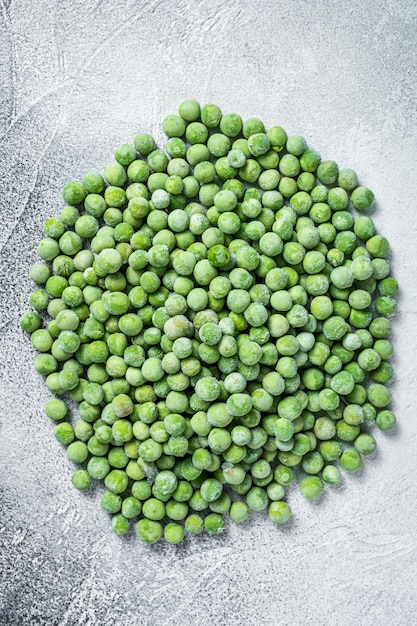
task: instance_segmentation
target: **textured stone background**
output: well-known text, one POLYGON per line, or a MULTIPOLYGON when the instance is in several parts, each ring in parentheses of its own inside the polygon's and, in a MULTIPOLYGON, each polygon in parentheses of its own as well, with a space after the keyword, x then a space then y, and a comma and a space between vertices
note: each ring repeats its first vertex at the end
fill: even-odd
POLYGON ((0 417, 0 626, 30 625, 67 626, 184 626, 365 625, 392 626, 416 623, 417 499, 415 391, 417 381, 416 356, 416 154, 417 4, 409 0, 350 2, 293 0, 187 1, 0 0, 0 262, 0 352, 1 356, 0 417), (70 486, 72 468, 52 434, 52 425, 42 412, 49 395, 33 367, 34 352, 18 325, 32 287, 27 276, 46 217, 57 214, 62 204, 59 192, 66 181, 111 162, 115 147, 140 131, 149 131, 162 141, 160 122, 185 96, 219 104, 223 110, 262 117, 267 125, 280 123, 291 133, 301 133, 323 156, 356 169, 362 181, 377 193, 376 225, 392 242, 394 271, 402 286, 399 314, 394 327, 396 379, 392 389, 399 426, 394 434, 378 433, 379 452, 366 462, 361 476, 347 477, 339 490, 327 490, 319 505, 307 502, 293 489, 288 496, 295 518, 286 528, 275 528, 261 514, 242 527, 231 525, 223 536, 197 538, 177 547, 146 547, 133 537, 119 538, 112 534, 107 517, 99 509, 98 494, 80 494, 70 486))

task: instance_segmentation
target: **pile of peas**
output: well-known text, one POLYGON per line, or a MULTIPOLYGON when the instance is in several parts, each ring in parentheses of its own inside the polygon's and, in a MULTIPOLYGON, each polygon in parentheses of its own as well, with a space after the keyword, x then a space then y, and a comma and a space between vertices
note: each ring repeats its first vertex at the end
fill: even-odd
POLYGON ((377 444, 370 431, 374 424, 385 432, 396 425, 387 385, 393 376, 390 316, 395 312, 398 284, 390 275, 389 245, 367 214, 374 202, 373 192, 358 184, 356 173, 320 156, 300 135, 288 136, 279 125, 266 130, 261 120, 222 112, 218 106, 186 99, 162 124, 168 138, 163 152, 148 133, 137 134, 132 144, 122 144, 104 173, 88 172, 80 182, 70 182, 63 188, 64 207, 59 216, 46 219, 38 251, 41 261, 30 268, 30 276, 37 286, 29 298, 33 310, 24 314, 20 322, 38 353, 35 370, 46 377, 46 386, 56 397, 46 404, 46 415, 55 422, 55 438, 66 447, 68 458, 79 466, 71 480, 78 490, 88 490, 93 480, 105 481, 100 507, 111 515, 114 532, 125 535, 134 519, 138 537, 150 544, 162 538, 175 545, 187 534, 221 533, 227 514, 234 522, 244 522, 252 511, 266 510, 273 523, 283 524, 292 516, 284 491, 296 478, 303 495, 310 500, 320 496, 325 484, 339 485, 342 471, 357 472, 364 456, 374 453, 377 444), (70 420, 65 395, 78 404, 78 418, 70 420))

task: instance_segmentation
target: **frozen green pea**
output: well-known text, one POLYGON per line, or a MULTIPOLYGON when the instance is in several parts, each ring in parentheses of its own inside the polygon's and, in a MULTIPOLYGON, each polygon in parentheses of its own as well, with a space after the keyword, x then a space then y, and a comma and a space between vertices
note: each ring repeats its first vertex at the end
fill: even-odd
POLYGON ((392 411, 388 410, 382 410, 377 413, 376 418, 376 423, 379 429, 383 431, 387 431, 393 429, 396 424, 396 416, 392 411))
POLYGON ((300 490, 303 496, 308 499, 313 500, 317 498, 322 494, 323 490, 323 484, 321 479, 317 476, 307 476, 300 481, 300 490))

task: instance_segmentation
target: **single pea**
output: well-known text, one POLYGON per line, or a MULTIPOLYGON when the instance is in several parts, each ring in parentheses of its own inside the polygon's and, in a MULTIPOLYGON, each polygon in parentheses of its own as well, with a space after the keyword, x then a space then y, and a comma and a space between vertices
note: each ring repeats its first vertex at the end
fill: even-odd
POLYGON ((105 183, 103 177, 98 172, 90 171, 85 174, 82 179, 82 184, 85 190, 90 194, 97 194, 102 193, 105 187, 105 183))
POLYGON ((120 511, 122 504, 122 499, 120 496, 109 491, 107 491, 102 495, 100 504, 102 509, 106 512, 113 514, 117 513, 120 511))
POLYGON ((340 458, 340 464, 341 468, 347 471, 352 473, 357 471, 361 468, 362 464, 362 459, 360 453, 355 449, 346 449, 342 454, 340 458))
MULTIPOLYGON (((332 210, 337 211, 345 212, 344 209, 348 208, 349 198, 348 193, 343 188, 339 186, 329 189, 327 200, 329 205, 332 210)), ((342 216, 345 222, 347 220, 353 224, 354 218, 349 214, 349 219, 347 215, 342 216)))
POLYGON ((62 192, 63 198, 66 203, 70 205, 77 205, 82 203, 86 195, 85 191, 81 184, 75 181, 71 181, 65 185, 62 192))
POLYGON ((333 391, 340 395, 348 395, 353 390, 354 386, 354 380, 352 374, 344 370, 343 370, 333 375, 330 381, 330 386, 333 391))
POLYGON ((40 318, 38 314, 34 312, 31 311, 24 313, 21 317, 19 321, 21 327, 25 332, 32 333, 40 328, 42 323, 40 318))
POLYGON ((81 491, 88 490, 91 485, 92 479, 89 473, 85 470, 80 469, 75 472, 72 477, 72 483, 75 488, 81 491))
POLYGON ((300 482, 300 490, 303 496, 311 500, 318 498, 322 494, 323 490, 323 484, 321 479, 317 476, 305 476, 300 482))
POLYGON ((67 422, 61 422, 55 426, 54 431, 54 435, 57 440, 63 445, 67 445, 71 444, 74 440, 75 436, 73 427, 67 422))
POLYGON ((366 433, 362 433, 354 440, 354 446, 359 453, 363 455, 370 455, 375 451, 377 446, 376 441, 372 436, 366 433))
POLYGON ((381 296, 390 297, 395 297, 398 292, 398 282, 394 278, 390 277, 384 277, 378 284, 378 290, 381 296))
POLYGON ((134 139, 134 146, 137 151, 142 154, 146 156, 155 149, 155 142, 152 136, 146 133, 141 133, 136 135, 134 139))
POLYGON ((266 492, 262 488, 257 486, 253 486, 246 495, 246 500, 247 504, 252 511, 260 511, 266 509, 268 505, 269 500, 266 492))
POLYGON ((250 513, 250 509, 246 503, 242 501, 234 501, 231 506, 229 511, 229 515, 231 520, 237 523, 241 523, 247 520, 250 513))
POLYGON ((317 176, 319 180, 322 184, 327 186, 335 183, 338 179, 339 173, 339 169, 337 165, 334 161, 329 160, 327 161, 323 161, 318 165, 317 172, 317 176))
POLYGON ((223 532, 225 528, 225 522, 221 514, 215 513, 210 513, 204 520, 204 527, 206 531, 210 534, 219 534, 223 532))
POLYGON ((180 543, 184 536, 184 529, 181 525, 177 523, 171 522, 165 526, 164 531, 164 537, 167 542, 174 545, 180 543))
POLYGON ((163 526, 159 521, 155 521, 150 519, 143 518, 137 522, 135 528, 136 532, 140 539, 146 543, 151 544, 157 541, 162 538, 163 532, 163 526))
POLYGON ((168 115, 163 121, 162 125, 164 133, 169 137, 181 137, 185 133, 186 125, 181 117, 176 115, 168 115))
POLYGON ((268 510, 268 516, 271 521, 276 524, 284 524, 290 519, 292 514, 291 509, 287 503, 282 501, 274 501, 269 504, 268 510))
POLYGON ((393 429, 396 424, 396 416, 392 411, 388 410, 382 410, 377 413, 376 418, 376 423, 379 429, 383 431, 387 431, 393 429))
POLYGON ((266 153, 270 148, 271 144, 268 135, 262 132, 260 132, 251 134, 248 138, 248 148, 252 155, 258 157, 266 153))
MULTIPOLYGON (((319 440, 332 440, 336 433, 336 427, 334 423, 330 418, 326 417, 319 417, 316 421, 314 427, 314 433, 319 440)), ((334 410, 333 408, 328 410, 334 410)))
POLYGON ((77 208, 73 206, 66 206, 61 210, 60 217, 61 221, 67 226, 70 227, 74 226, 76 220, 80 214, 77 208))
POLYGON ((287 139, 287 134, 283 128, 279 126, 272 126, 267 132, 272 148, 278 152, 282 150, 286 143, 287 139))
POLYGON ((68 412, 68 408, 64 401, 59 399, 53 399, 49 400, 45 407, 45 412, 48 417, 54 421, 59 421, 65 418, 68 412))
POLYGON ((198 535, 203 531, 204 527, 204 522, 202 517, 196 513, 192 513, 185 519, 184 526, 187 533, 191 535, 198 535))
POLYGON ((390 249, 388 240, 384 236, 380 235, 375 235, 366 241, 366 248, 370 254, 374 257, 379 258, 385 258, 388 256, 390 249))
POLYGON ((372 337, 379 339, 384 339, 390 334, 391 330, 391 324, 389 320, 384 317, 376 317, 369 323, 369 331, 372 337))
POLYGON ((377 408, 383 408, 387 406, 390 402, 391 396, 389 389, 382 384, 378 383, 372 383, 368 388, 368 398, 370 403, 377 408))
POLYGON ((341 480, 341 474, 339 468, 333 465, 329 464, 324 467, 322 471, 321 477, 324 482, 331 485, 338 485, 341 480))
POLYGON ((107 475, 104 480, 106 488, 110 491, 115 494, 119 494, 123 493, 126 489, 128 484, 128 478, 124 470, 120 469, 112 469, 107 475))
POLYGON ((358 186, 352 191, 351 196, 351 200, 354 207, 359 211, 368 211, 372 206, 374 202, 375 198, 373 192, 366 187, 358 186))
POLYGON ((80 464, 84 462, 88 457, 89 452, 87 447, 85 443, 80 441, 75 441, 69 445, 67 449, 67 455, 70 460, 76 464, 80 464))
POLYGON ((115 533, 119 535, 124 535, 129 531, 130 525, 129 520, 122 514, 113 515, 111 522, 112 528, 115 533))

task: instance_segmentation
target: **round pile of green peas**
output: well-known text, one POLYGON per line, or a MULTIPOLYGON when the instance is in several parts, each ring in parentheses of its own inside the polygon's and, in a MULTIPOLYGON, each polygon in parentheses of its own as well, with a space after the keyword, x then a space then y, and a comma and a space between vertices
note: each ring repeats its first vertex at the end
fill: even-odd
POLYGON ((125 535, 134 519, 137 535, 148 544, 163 538, 174 545, 186 535, 223 532, 226 516, 243 523, 252 511, 266 510, 273 523, 284 524, 292 515, 284 491, 296 478, 303 495, 310 500, 320 496, 325 484, 338 485, 343 471, 356 472, 378 444, 370 432, 374 423, 383 431, 392 429, 396 422, 387 385, 393 376, 390 316, 395 313, 398 284, 390 274, 388 240, 377 232, 368 212, 374 203, 374 193, 360 185, 354 171, 322 158, 300 135, 289 136, 279 125, 266 130, 260 118, 242 119, 238 114, 222 113, 218 106, 185 99, 177 113, 164 118, 163 129, 168 138, 163 152, 148 133, 139 133, 131 144, 122 144, 104 173, 88 172, 80 182, 70 182, 63 188, 64 207, 59 216, 46 219, 38 251, 41 261, 32 266, 29 274, 37 286, 28 300, 34 310, 24 313, 20 322, 38 353, 34 365, 55 397, 46 404, 46 415, 55 423, 54 437, 66 447, 68 458, 79 466, 71 479, 77 490, 88 490, 93 480, 105 481, 100 506, 111 515, 114 532, 125 535), (78 403, 77 418, 70 419, 65 396, 78 403))

